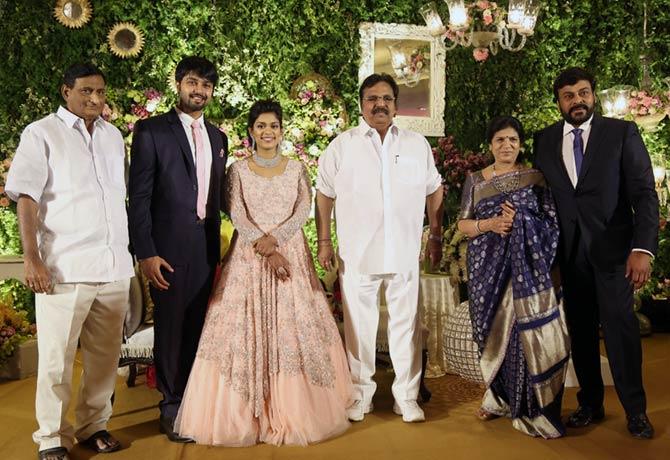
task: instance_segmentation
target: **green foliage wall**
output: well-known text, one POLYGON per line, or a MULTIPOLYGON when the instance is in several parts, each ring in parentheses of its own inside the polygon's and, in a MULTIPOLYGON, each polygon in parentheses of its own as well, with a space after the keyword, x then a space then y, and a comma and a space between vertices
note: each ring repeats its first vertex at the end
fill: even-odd
MULTIPOLYGON (((331 78, 337 92, 343 96, 353 120, 357 114, 358 23, 365 21, 423 24, 418 11, 424 0, 253 0, 239 1, 165 0, 159 1, 93 0, 94 19, 81 29, 67 29, 52 18, 53 1, 37 0, 0 0, 0 66, 0 141, 4 157, 15 145, 26 121, 44 116, 44 98, 52 109, 59 103, 59 75, 70 62, 92 59, 107 73, 110 87, 144 89, 151 86, 164 92, 175 62, 185 54, 198 53, 217 61, 228 74, 221 92, 220 103, 212 107, 211 117, 230 118, 244 109, 228 96, 235 91, 243 91, 252 97, 286 97, 292 80, 312 70, 331 78), (111 55, 105 40, 111 25, 121 21, 133 21, 145 33, 145 49, 138 58, 123 60, 111 55), (25 91, 28 87, 32 92, 30 101, 25 91)), ((642 0, 617 1, 605 0, 545 0, 536 33, 520 53, 500 52, 484 63, 475 63, 469 49, 458 49, 447 54, 447 107, 445 115, 448 134, 453 134, 459 147, 475 149, 481 144, 487 119, 496 114, 517 113, 531 131, 557 118, 550 90, 552 79, 565 66, 577 64, 594 69, 602 88, 617 83, 637 84, 640 76, 639 55, 642 48, 642 0)), ((649 46, 653 64, 652 74, 659 79, 670 74, 670 10, 667 0, 649 0, 649 46)), ((446 5, 439 1, 443 15, 446 19, 446 5)))

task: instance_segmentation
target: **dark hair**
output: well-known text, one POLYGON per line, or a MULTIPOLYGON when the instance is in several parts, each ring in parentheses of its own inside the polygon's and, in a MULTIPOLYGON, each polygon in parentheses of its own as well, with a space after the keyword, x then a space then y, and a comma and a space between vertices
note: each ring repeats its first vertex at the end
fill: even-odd
POLYGON ((178 64, 175 71, 175 81, 180 82, 188 74, 192 72, 199 77, 209 81, 214 85, 216 85, 218 81, 218 74, 216 68, 212 62, 204 58, 197 56, 190 56, 182 59, 178 64))
POLYGON ((525 135, 523 127, 520 121, 516 118, 512 116, 499 116, 492 119, 489 123, 486 133, 486 139, 489 144, 492 142, 493 138, 498 131, 508 128, 514 129, 517 133, 521 144, 525 141, 525 135))
POLYGON ((359 89, 359 101, 362 102, 363 98, 363 94, 364 90, 373 86, 380 82, 384 82, 391 86, 396 103, 398 98, 399 88, 397 84, 391 75, 385 73, 377 74, 376 73, 370 75, 364 80, 359 89))
POLYGON ((266 113, 273 113, 277 117, 279 121, 280 127, 282 126, 282 109, 279 103, 275 101, 271 100, 258 100, 251 106, 248 117, 248 128, 252 128, 254 123, 261 114, 266 113))
POLYGON ((66 69, 63 76, 63 84, 70 88, 74 88, 76 79, 91 76, 98 75, 106 82, 105 76, 96 66, 91 63, 75 63, 66 69))
POLYGON ((559 89, 569 85, 573 85, 582 80, 587 80, 590 84, 592 92, 595 92, 596 88, 596 81, 594 76, 590 72, 583 68, 577 67, 571 67, 562 71, 554 81, 553 86, 554 102, 558 102, 558 97, 559 89))

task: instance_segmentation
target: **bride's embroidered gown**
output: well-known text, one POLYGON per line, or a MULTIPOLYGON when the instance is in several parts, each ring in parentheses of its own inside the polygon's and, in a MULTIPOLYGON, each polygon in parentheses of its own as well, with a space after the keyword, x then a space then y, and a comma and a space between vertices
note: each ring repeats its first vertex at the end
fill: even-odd
POLYGON ((198 350, 175 425, 175 430, 201 444, 233 446, 245 446, 259 443, 307 445, 338 435, 349 427, 345 408, 350 404, 351 381, 346 358, 338 331, 315 271, 302 228, 311 211, 311 190, 305 168, 297 161, 289 160, 284 173, 271 178, 260 177, 249 168, 247 161, 238 161, 228 169, 228 200, 231 218, 238 234, 231 247, 212 295, 198 350), (271 233, 279 243, 278 251, 290 262, 290 279, 283 282, 278 279, 262 257, 255 254, 252 244, 265 233, 271 233))

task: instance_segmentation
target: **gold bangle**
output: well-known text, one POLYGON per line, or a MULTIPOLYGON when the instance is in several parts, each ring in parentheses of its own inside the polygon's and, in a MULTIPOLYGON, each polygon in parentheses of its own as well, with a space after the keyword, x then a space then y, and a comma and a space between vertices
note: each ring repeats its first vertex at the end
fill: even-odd
POLYGON ((483 232, 480 227, 480 220, 476 220, 475 223, 475 227, 478 233, 478 234, 482 234, 483 232))

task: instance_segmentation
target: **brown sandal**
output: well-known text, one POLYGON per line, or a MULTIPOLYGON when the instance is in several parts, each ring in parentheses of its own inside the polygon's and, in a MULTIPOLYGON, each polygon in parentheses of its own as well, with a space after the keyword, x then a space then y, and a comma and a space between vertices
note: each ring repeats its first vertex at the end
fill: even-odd
POLYGON ((85 440, 79 443, 98 453, 108 453, 117 451, 121 449, 121 443, 106 430, 102 430, 95 433, 85 440))
POLYGON ((477 410, 476 415, 476 417, 481 420, 484 421, 489 421, 501 417, 498 415, 490 412, 481 407, 477 410))

